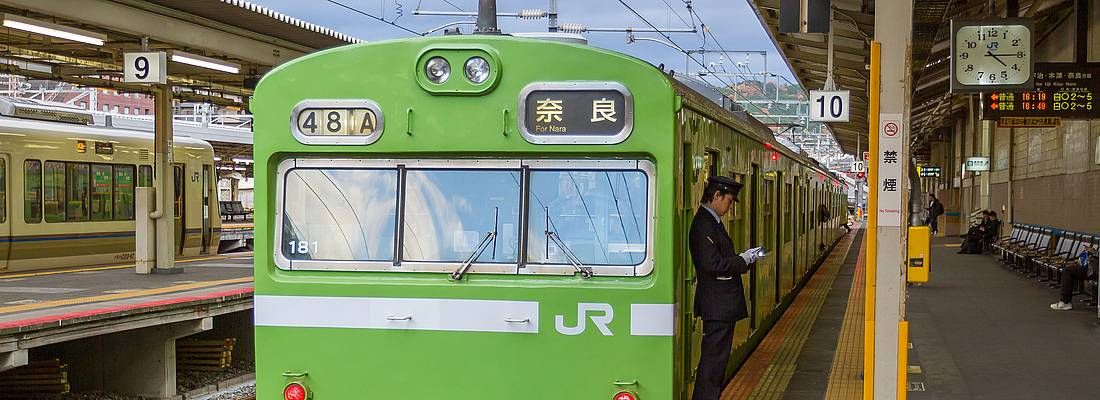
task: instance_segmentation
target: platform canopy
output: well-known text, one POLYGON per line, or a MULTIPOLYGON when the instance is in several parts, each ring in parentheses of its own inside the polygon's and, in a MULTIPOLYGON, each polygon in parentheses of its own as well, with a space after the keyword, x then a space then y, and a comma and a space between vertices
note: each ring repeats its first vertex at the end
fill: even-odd
POLYGON ((275 66, 316 50, 359 42, 356 38, 240 0, 0 0, 0 9, 4 23, 0 31, 0 72, 90 86, 146 93, 147 87, 121 82, 123 53, 141 51, 144 45, 151 50, 162 50, 172 54, 192 55, 225 67, 218 70, 173 61, 168 64, 168 82, 176 87, 175 97, 183 100, 208 102, 223 105, 245 106, 259 78, 275 66), (57 37, 57 31, 76 33, 75 40, 57 37))
MULTIPOLYGON (((949 94, 949 83, 950 21, 954 18, 974 18, 1004 16, 1011 2, 1019 6, 1018 15, 1034 18, 1038 40, 1036 46, 1047 45, 1042 39, 1067 20, 1073 9, 1073 2, 1062 0, 914 0, 913 4, 912 59, 911 136, 914 140, 913 154, 919 161, 929 157, 928 143, 938 139, 942 127, 949 126, 966 114, 968 96, 949 94)), ((856 154, 857 142, 862 143, 859 150, 866 150, 868 123, 867 119, 868 105, 867 87, 868 83, 870 43, 874 34, 874 0, 831 0, 834 12, 830 23, 834 31, 834 81, 838 89, 851 90, 851 121, 847 123, 830 123, 829 127, 845 153, 856 154)), ((823 88, 827 75, 827 35, 819 33, 779 33, 780 0, 748 0, 797 80, 807 89, 823 88)))

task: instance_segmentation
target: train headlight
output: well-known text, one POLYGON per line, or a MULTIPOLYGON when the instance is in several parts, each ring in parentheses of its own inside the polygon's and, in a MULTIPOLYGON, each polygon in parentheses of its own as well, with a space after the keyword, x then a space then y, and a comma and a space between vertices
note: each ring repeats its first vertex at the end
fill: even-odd
POLYGON ((477 56, 469 58, 465 63, 464 68, 466 78, 476 84, 480 84, 486 81, 490 74, 490 66, 487 60, 481 57, 475 57, 477 56))
POLYGON ((448 61, 441 57, 431 57, 425 65, 425 72, 429 81, 436 84, 441 84, 447 81, 449 77, 451 69, 448 61))

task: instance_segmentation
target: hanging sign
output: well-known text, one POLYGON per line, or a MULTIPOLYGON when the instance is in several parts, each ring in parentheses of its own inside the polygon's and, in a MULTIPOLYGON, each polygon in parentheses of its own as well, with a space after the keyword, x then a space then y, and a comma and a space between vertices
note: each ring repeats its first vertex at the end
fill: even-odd
POLYGON ((813 122, 849 122, 849 107, 850 92, 846 90, 840 91, 826 91, 810 90, 809 120, 813 122))
POLYGON ((878 171, 877 192, 877 205, 878 210, 877 226, 900 227, 902 222, 902 184, 904 159, 901 159, 904 133, 901 114, 880 114, 878 154, 876 154, 878 171))
POLYGON ((990 161, 989 157, 968 157, 965 161, 965 170, 974 172, 983 171, 990 171, 990 161))

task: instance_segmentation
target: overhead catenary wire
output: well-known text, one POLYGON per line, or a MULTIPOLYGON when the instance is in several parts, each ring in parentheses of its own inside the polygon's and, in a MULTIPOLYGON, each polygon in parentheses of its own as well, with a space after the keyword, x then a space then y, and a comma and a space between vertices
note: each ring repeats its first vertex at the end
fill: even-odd
POLYGON ((424 36, 424 34, 415 31, 411 29, 380 17, 356 8, 334 0, 325 0, 328 2, 346 9, 353 12, 363 15, 399 29, 417 36, 424 36))

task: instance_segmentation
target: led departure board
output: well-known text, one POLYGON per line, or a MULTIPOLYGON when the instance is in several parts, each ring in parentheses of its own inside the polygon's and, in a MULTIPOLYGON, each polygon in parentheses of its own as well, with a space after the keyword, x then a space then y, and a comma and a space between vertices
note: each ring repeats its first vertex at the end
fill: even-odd
POLYGON ((1030 91, 995 91, 982 93, 982 119, 998 119, 1004 117, 1056 117, 1074 119, 1091 119, 1100 115, 1100 70, 1100 63, 1077 64, 1073 63, 1035 63, 1035 89, 1030 91))

